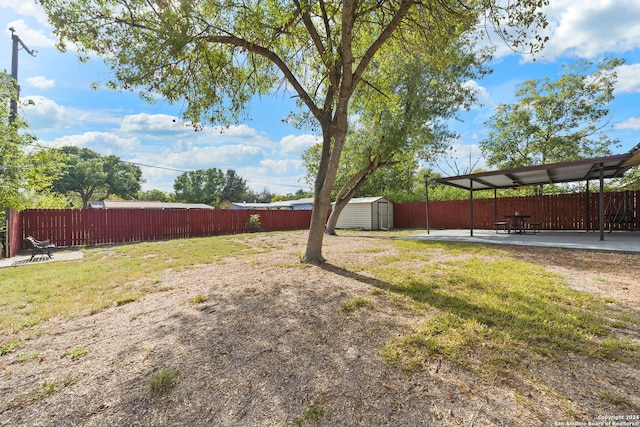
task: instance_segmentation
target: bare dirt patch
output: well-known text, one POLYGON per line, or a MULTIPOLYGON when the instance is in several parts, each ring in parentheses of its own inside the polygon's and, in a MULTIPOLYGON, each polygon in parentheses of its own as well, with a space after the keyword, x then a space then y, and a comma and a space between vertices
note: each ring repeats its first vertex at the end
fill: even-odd
MULTIPOLYGON (((299 263, 306 241, 306 231, 249 235, 242 238, 252 246, 263 248, 262 253, 178 272, 166 271, 161 278, 165 291, 79 319, 57 318, 45 323, 38 334, 16 352, 0 356, 0 426, 284 426, 301 425, 352 426, 551 426, 570 419, 597 422, 599 417, 640 414, 640 373, 639 366, 569 355, 564 362, 531 366, 531 371, 548 379, 524 396, 498 380, 479 376, 441 358, 425 364, 422 371, 406 374, 381 359, 380 350, 391 338, 404 334, 422 319, 376 290, 375 281, 351 266, 372 264, 397 252, 391 240, 365 233, 346 233, 338 237, 326 237, 324 253, 330 264, 318 268, 299 263), (148 379, 164 368, 178 372, 176 383, 163 393, 151 393, 148 379), (373 300, 374 306, 345 312, 341 305, 358 297, 373 300)), ((565 276, 576 289, 610 297, 635 316, 640 308, 639 256, 517 247, 506 248, 510 256, 540 263, 565 276)))

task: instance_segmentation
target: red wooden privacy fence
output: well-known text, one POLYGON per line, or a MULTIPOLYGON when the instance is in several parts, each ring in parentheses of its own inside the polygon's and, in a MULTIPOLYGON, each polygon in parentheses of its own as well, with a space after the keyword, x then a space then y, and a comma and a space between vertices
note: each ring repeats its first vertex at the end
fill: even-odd
MULTIPOLYGON (((64 247, 196 237, 248 232, 249 215, 260 214, 261 229, 265 231, 308 229, 312 211, 270 210, 176 210, 122 209, 40 210, 11 211, 9 232, 11 244, 10 253, 15 255, 25 244, 24 239, 30 235, 38 239, 51 239, 58 247, 64 247)), ((479 199, 474 201, 474 229, 492 229, 494 221, 504 221, 504 215, 516 212, 531 215, 531 221, 542 222, 542 229, 555 230, 598 230, 599 195, 582 193, 493 199, 479 199)), ((429 206, 429 227, 434 228, 470 228, 470 200, 431 202, 429 206)), ((394 228, 426 228, 425 202, 394 204, 394 228)), ((605 213, 613 213, 628 209, 637 213, 640 208, 640 191, 605 193, 605 213)), ((614 229, 639 226, 637 219, 634 224, 615 224, 614 229)))
POLYGON ((13 216, 19 216, 21 229, 18 241, 25 247, 22 240, 28 236, 32 236, 39 240, 49 239, 59 247, 64 247, 171 239, 242 233, 249 231, 249 218, 253 213, 260 216, 261 229, 265 231, 277 231, 303 229, 309 228, 311 211, 241 210, 221 210, 199 209, 177 210, 127 209, 38 209, 13 212, 13 216))
MULTIPOLYGON (((474 229, 491 229, 495 221, 504 221, 504 215, 517 212, 531 216, 531 221, 542 222, 542 229, 555 230, 592 230, 599 229, 599 194, 568 194, 473 200, 474 216, 474 229)), ((429 228, 455 229, 460 228, 470 228, 470 200, 429 202, 429 228)), ((426 228, 426 207, 424 201, 415 203, 399 204, 394 206, 394 228, 426 228)), ((626 207, 637 214, 640 208, 640 191, 605 193, 605 213, 622 212, 626 207)), ((613 229, 625 229, 627 224, 615 224, 613 229)), ((636 216, 636 223, 630 226, 639 226, 636 216)))

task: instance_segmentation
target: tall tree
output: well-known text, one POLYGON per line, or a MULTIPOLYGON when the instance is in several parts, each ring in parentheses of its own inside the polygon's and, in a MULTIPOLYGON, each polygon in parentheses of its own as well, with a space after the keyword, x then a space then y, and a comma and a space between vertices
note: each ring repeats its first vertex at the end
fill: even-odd
POLYGON ((614 98, 614 87, 617 80, 616 67, 622 64, 624 60, 607 57, 596 64, 589 61, 579 61, 568 67, 560 79, 553 81, 547 78, 526 81, 519 86, 515 94, 517 100, 511 104, 499 104, 493 116, 484 124, 490 128, 487 139, 480 144, 489 165, 506 168, 544 164, 610 154, 609 147, 618 141, 609 139, 606 133, 606 126, 609 122, 609 105, 614 98))
POLYGON ((17 92, 10 75, 3 72, 0 76, 0 179, 2 184, 0 194, 0 215, 4 216, 5 208, 21 209, 25 203, 23 190, 26 184, 23 172, 27 165, 27 158, 24 148, 36 140, 33 136, 20 130, 26 128, 26 124, 17 117, 12 117, 10 110, 10 102, 15 101, 17 97, 17 92))
MULTIPOLYGON (((498 34, 513 46, 519 47, 526 43, 535 51, 543 41, 541 37, 529 38, 531 31, 547 24, 540 9, 548 0, 505 2, 501 0, 458 0, 306 1, 294 0, 272 1, 250 0, 240 2, 137 0, 39 0, 46 11, 63 48, 69 41, 79 50, 81 58, 86 59, 91 52, 98 52, 115 71, 115 78, 108 86, 127 90, 142 86, 144 95, 153 100, 159 93, 171 102, 186 99, 185 117, 197 123, 208 117, 213 123, 235 121, 253 95, 270 93, 279 88, 294 91, 301 106, 322 134, 323 147, 314 188, 314 206, 304 260, 315 264, 323 262, 322 247, 326 215, 347 132, 351 97, 374 77, 368 67, 375 58, 409 57, 426 48, 444 51, 462 35, 472 33, 493 23, 498 34)), ((298 123, 308 123, 303 115, 298 123)))
POLYGON ((202 203, 214 206, 219 206, 226 182, 225 175, 220 169, 214 168, 202 169, 183 173, 177 177, 174 183, 175 198, 177 202, 194 203, 202 203))
POLYGON ((87 208, 91 199, 103 200, 112 195, 116 195, 125 199, 135 199, 141 188, 142 172, 138 166, 123 162, 116 156, 103 156, 87 148, 81 148, 73 146, 58 148, 63 164, 60 175, 53 180, 53 190, 65 195, 72 197, 76 196, 80 199, 82 207, 87 208))
MULTIPOLYGON (((476 92, 466 83, 471 79, 476 79, 488 72, 482 65, 490 57, 487 51, 474 52, 469 44, 460 39, 459 44, 452 44, 443 57, 441 52, 423 52, 409 59, 395 58, 381 63, 375 60, 378 71, 373 80, 368 82, 368 87, 355 96, 352 109, 357 117, 348 134, 344 150, 345 160, 338 169, 337 183, 340 187, 336 194, 335 203, 327 222, 325 234, 334 234, 339 215, 349 202, 365 185, 378 169, 384 168, 391 169, 386 173, 378 173, 378 180, 384 180, 386 175, 394 175, 398 185, 411 181, 418 160, 432 161, 447 148, 449 142, 455 135, 449 128, 447 123, 456 116, 457 111, 469 108, 476 100, 476 92), (402 163, 411 168, 402 167, 402 163)), ((308 155, 303 157, 308 168, 315 171, 319 150, 315 149, 308 155)))
POLYGON ((243 201, 246 199, 248 192, 248 188, 245 180, 241 177, 233 170, 227 170, 225 177, 225 183, 222 192, 220 201, 236 202, 243 201))
POLYGON ((153 190, 148 190, 139 192, 137 196, 137 200, 150 201, 170 202, 173 201, 173 194, 168 194, 160 190, 156 189, 151 189, 153 190))
POLYGON ((26 208, 45 207, 63 207, 66 202, 49 191, 55 174, 56 159, 46 150, 34 151, 32 145, 36 142, 36 138, 27 132, 27 124, 18 116, 12 117, 10 110, 10 100, 16 100, 17 92, 12 80, 8 74, 0 72, 0 224, 4 222, 5 208, 11 208, 21 210, 26 208))

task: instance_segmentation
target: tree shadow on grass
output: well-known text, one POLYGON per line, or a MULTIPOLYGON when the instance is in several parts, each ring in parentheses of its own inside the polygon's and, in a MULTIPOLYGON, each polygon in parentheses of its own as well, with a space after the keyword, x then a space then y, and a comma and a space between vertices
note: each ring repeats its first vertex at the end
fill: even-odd
POLYGON ((512 291, 506 286, 487 286, 467 275, 451 273, 447 281, 441 282, 427 275, 416 274, 408 281, 395 283, 367 276, 330 264, 324 264, 322 269, 404 297, 418 307, 436 309, 436 314, 431 314, 419 329, 394 344, 402 347, 403 357, 431 357, 435 354, 443 355, 467 367, 480 367, 487 362, 492 363, 499 359, 499 365, 520 365, 528 359, 539 357, 564 358, 568 353, 606 360, 615 360, 636 365, 640 348, 628 337, 613 329, 623 327, 632 332, 635 327, 615 319, 616 315, 598 297, 586 298, 575 291, 568 290, 559 284, 555 292, 551 287, 538 292, 534 288, 530 292, 512 291))

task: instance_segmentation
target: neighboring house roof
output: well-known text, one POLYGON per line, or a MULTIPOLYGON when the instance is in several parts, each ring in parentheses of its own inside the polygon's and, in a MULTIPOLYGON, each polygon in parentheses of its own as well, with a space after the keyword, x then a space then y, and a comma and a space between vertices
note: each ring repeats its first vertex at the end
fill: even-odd
MULTIPOLYGON (((233 202, 232 205, 239 209, 293 209, 297 206, 309 205, 309 207, 313 207, 313 198, 303 198, 301 199, 275 202, 271 203, 249 203, 233 202)), ((387 200, 384 196, 376 196, 375 197, 353 198, 349 201, 349 204, 356 203, 370 204, 382 200, 382 199, 387 200)))
POLYGON ((239 209, 294 209, 295 206, 308 205, 313 206, 313 198, 303 198, 301 199, 284 201, 280 201, 271 203, 255 203, 237 202, 233 202, 232 205, 239 209))
POLYGON ((156 201, 123 201, 106 200, 102 201, 93 201, 89 203, 89 208, 102 209, 215 209, 215 208, 206 204, 175 203, 171 203, 156 201))

